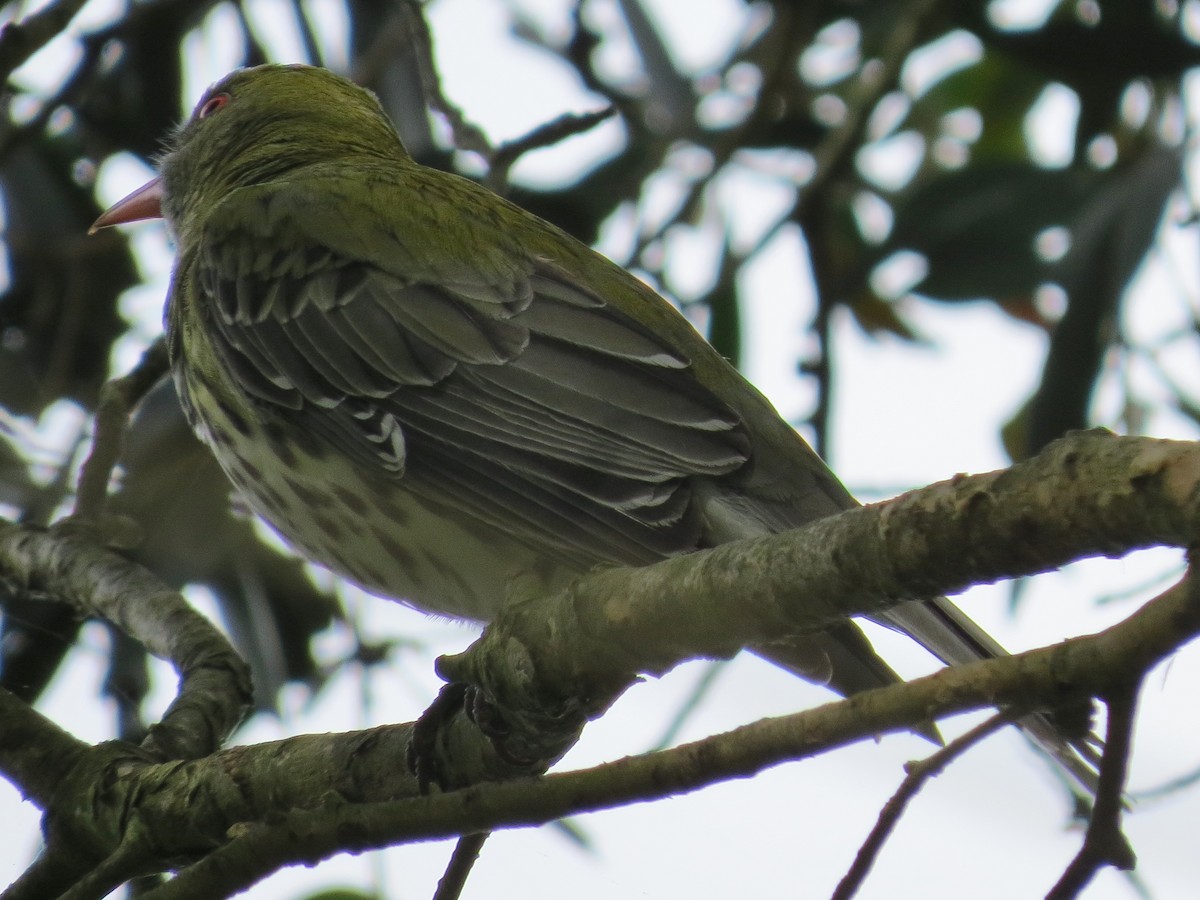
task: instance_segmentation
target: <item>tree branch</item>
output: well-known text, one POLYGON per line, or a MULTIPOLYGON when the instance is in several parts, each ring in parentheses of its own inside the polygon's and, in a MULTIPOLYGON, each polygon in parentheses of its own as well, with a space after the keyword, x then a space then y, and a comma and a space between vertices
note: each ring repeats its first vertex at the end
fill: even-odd
MULTIPOLYGON (((1154 664, 1200 632, 1200 603, 1187 580, 1108 631, 1017 656, 961 666, 782 719, 766 720, 714 738, 592 770, 422 797, 416 780, 399 766, 412 729, 406 725, 349 735, 322 735, 229 750, 185 763, 159 763, 119 744, 92 748, 64 780, 47 816, 81 845, 128 853, 124 835, 135 828, 139 851, 171 865, 197 859, 155 897, 212 897, 246 886, 280 865, 315 862, 331 853, 551 821, 565 815, 690 791, 719 779, 749 777, 767 767, 962 711, 999 705, 1015 716, 1092 696, 1119 698, 1154 664)), ((697 655, 730 655, 739 647, 975 580, 1042 571, 1091 553, 1115 554, 1151 544, 1191 544, 1200 518, 1200 449, 1193 444, 1084 433, 1057 443, 1037 458, 1005 472, 958 478, 874 507, 859 509, 795 532, 730 545, 642 569, 596 571, 556 599, 515 598, 477 646, 445 666, 481 676, 488 688, 505 687, 504 700, 534 700, 519 711, 516 727, 581 725, 607 706, 637 672, 663 672, 678 660, 697 655), (517 673, 484 671, 485 659, 498 666, 517 661, 517 673), (499 657, 482 652, 499 642, 499 657)), ((118 598, 143 592, 145 573, 87 545, 81 537, 9 527, 0 531, 0 568, 19 571, 29 586, 72 594, 88 588, 90 603, 159 650, 179 640, 174 627, 161 622, 146 629, 118 598)), ((461 779, 501 779, 532 770, 495 750, 467 717, 459 715, 436 746, 461 779)))
POLYGON ((88 530, 68 523, 48 530, 0 522, 0 576, 11 589, 53 596, 71 603, 83 615, 97 616, 113 623, 157 657, 171 662, 181 677, 179 693, 159 724, 153 726, 142 745, 145 750, 167 760, 204 756, 220 746, 244 716, 252 696, 248 669, 224 636, 177 592, 169 589, 147 570, 95 545, 88 530))
MULTIPOLYGON (((728 544, 638 569, 594 571, 554 597, 512 597, 477 642, 462 654, 439 659, 439 674, 449 680, 476 686, 486 702, 502 712, 509 754, 526 761, 554 761, 569 747, 586 721, 600 714, 643 673, 662 674, 686 658, 728 658, 744 646, 820 629, 851 615, 870 615, 903 601, 957 591, 971 584, 1044 572, 1086 556, 1120 554, 1152 545, 1189 546, 1200 531, 1200 447, 1190 442, 1116 437, 1104 431, 1080 432, 1052 444, 1040 455, 1006 470, 975 476, 960 476, 880 504, 851 510, 792 532, 728 544)), ((461 771, 451 758, 438 763, 439 771, 461 771)))
POLYGON ((909 764, 904 781, 881 811, 877 823, 860 849, 850 869, 837 886, 831 900, 849 900, 856 895, 887 840, 896 827, 908 805, 928 780, 942 773, 949 765, 983 740, 1014 721, 1009 713, 1000 713, 978 725, 926 759, 909 764))
POLYGON ((80 757, 91 748, 72 736, 8 691, 0 688, 0 768, 0 774, 20 786, 25 798, 42 808, 49 805, 66 774, 78 764, 80 757))
POLYGON ((493 149, 483 130, 468 118, 464 112, 447 98, 442 89, 442 81, 438 74, 432 35, 421 4, 410 0, 405 0, 397 5, 397 10, 405 26, 410 43, 410 48, 416 63, 427 105, 443 116, 450 127, 456 147, 478 153, 487 158, 491 156, 493 149))
POLYGON ((64 30, 87 0, 55 0, 37 12, 26 17, 19 22, 11 22, 0 28, 0 82, 6 81, 12 72, 64 30))
POLYGON ((1107 694, 1108 718, 1105 753, 1102 761, 1096 800, 1083 845, 1058 882, 1047 895, 1047 900, 1069 900, 1079 895, 1102 867, 1111 865, 1123 871, 1130 871, 1136 866, 1136 857, 1120 827, 1128 765, 1131 750, 1137 694, 1140 683, 1128 683, 1107 694))
POLYGON ((93 445, 92 450, 80 472, 74 516, 98 520, 102 517, 107 499, 109 482, 121 453, 124 433, 132 410, 167 371, 169 367, 165 340, 160 338, 146 350, 136 367, 127 375, 109 380, 102 388, 95 418, 93 445))
POLYGON ((611 105, 602 109, 581 114, 564 114, 551 121, 535 128, 521 137, 505 143, 487 154, 489 168, 485 185, 496 193, 504 193, 511 168, 522 155, 537 149, 554 145, 575 135, 587 132, 616 113, 616 108, 611 105))
MULTIPOLYGON (((231 895, 284 865, 310 865, 341 851, 360 852, 402 843, 442 838, 500 828, 537 826, 567 816, 687 793, 722 780, 751 777, 782 762, 800 760, 884 734, 909 730, 911 724, 996 705, 1008 706, 1012 715, 1058 703, 1079 693, 1104 694, 1127 688, 1131 672, 1142 672, 1200 633, 1200 599, 1193 580, 1182 581, 1125 621, 1098 634, 1014 656, 945 669, 924 678, 866 692, 793 715, 765 720, 668 750, 651 752, 589 769, 501 783, 481 784, 435 796, 418 796, 415 782, 409 782, 407 799, 349 804, 325 800, 316 807, 299 808, 237 827, 231 840, 147 896, 156 900, 180 900, 231 895)), ((265 750, 253 746, 235 751, 243 755, 236 768, 247 784, 256 785, 254 757, 265 750)), ((306 737, 264 746, 280 753, 286 745, 320 739, 328 750, 360 735, 306 737)), ((227 754, 188 765, 208 767, 227 754)), ((313 762, 320 765, 321 754, 310 751, 313 762)), ((265 783, 255 793, 268 796, 265 783)))

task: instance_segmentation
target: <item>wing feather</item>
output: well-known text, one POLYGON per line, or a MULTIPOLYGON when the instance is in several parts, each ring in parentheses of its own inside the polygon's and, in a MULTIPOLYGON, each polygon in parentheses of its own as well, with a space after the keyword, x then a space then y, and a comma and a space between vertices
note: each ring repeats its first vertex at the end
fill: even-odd
MULTIPOLYGON (((687 368, 688 360, 677 352, 666 347, 654 337, 630 326, 627 322, 617 322, 602 308, 591 307, 585 308, 561 302, 555 293, 542 296, 521 318, 521 323, 530 330, 548 337, 613 356, 643 362, 649 365, 675 369, 687 368)), ((540 289, 553 284, 553 280, 542 277, 533 279, 540 289)))
MULTIPOLYGON (((417 494, 585 565, 596 558, 643 562, 697 546, 701 528, 690 479, 734 472, 749 458, 749 440, 739 415, 697 382, 683 353, 576 281, 563 265, 529 253, 519 245, 486 247, 470 259, 442 261, 425 271, 398 271, 422 257, 402 245, 378 247, 369 259, 349 237, 341 246, 335 234, 304 214, 304 198, 248 197, 235 204, 236 193, 212 219, 196 282, 209 294, 213 342, 249 395, 262 404, 291 408, 312 435, 385 478, 399 476, 417 494)), ((289 185, 268 185, 249 192, 288 192, 289 185)))
POLYGON ((330 339, 342 339, 370 367, 392 383, 393 389, 401 385, 430 385, 443 381, 456 367, 455 360, 430 348, 414 336, 397 326, 385 307, 369 294, 330 312, 326 320, 331 327, 330 339))

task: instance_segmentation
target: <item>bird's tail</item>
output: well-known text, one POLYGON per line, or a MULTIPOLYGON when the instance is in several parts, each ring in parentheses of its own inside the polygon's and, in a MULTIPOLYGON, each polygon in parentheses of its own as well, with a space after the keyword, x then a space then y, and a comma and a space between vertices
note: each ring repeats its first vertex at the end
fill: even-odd
MULTIPOLYGON (((940 597, 932 600, 905 602, 872 617, 880 623, 906 634, 920 643, 947 665, 958 665, 1007 656, 1007 650, 946 598, 940 597)), ((1101 744, 1090 728, 1092 704, 1086 700, 1086 708, 1065 710, 1061 713, 1033 713, 1015 723, 1029 739, 1057 762, 1073 780, 1092 794, 1096 791, 1101 744)))
MULTIPOLYGON (((876 653, 857 625, 849 620, 824 631, 752 647, 753 652, 802 677, 828 686, 845 696, 894 683, 901 680, 876 653)), ((803 469, 810 481, 799 485, 791 496, 803 496, 807 505, 771 500, 757 494, 752 499, 715 491, 701 498, 711 545, 799 527, 813 520, 854 506, 857 502, 817 460, 819 467, 803 469)), ((902 603, 870 618, 916 640, 949 666, 1008 656, 1006 650, 945 597, 902 603)), ((1069 777, 1094 795, 1101 744, 1090 732, 1091 702, 1060 713, 1033 713, 1015 723, 1034 743, 1059 764, 1069 777)), ((935 727, 930 723, 913 730, 941 743, 935 727)), ((809 450, 809 459, 818 460, 809 450)))

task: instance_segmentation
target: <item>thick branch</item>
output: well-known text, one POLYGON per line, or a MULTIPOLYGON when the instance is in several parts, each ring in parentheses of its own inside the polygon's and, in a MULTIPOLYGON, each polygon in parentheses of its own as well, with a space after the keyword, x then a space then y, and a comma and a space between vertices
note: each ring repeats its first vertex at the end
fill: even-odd
MULTIPOLYGON (((594 572, 548 606, 541 598, 515 602, 477 647, 450 666, 479 666, 489 645, 501 647, 497 665, 517 659, 518 674, 485 672, 489 688, 509 680, 536 702, 523 724, 571 720, 578 729, 640 671, 658 672, 691 655, 730 655, 742 644, 882 608, 879 595, 895 602, 969 581, 1039 571, 1094 552, 1111 553, 1155 543, 1189 544, 1196 532, 1200 453, 1192 444, 1083 434, 1008 472, 953 480, 876 507, 857 510, 802 531, 729 546, 639 570, 594 572)), ((767 721, 699 743, 588 773, 420 798, 416 780, 400 771, 407 726, 344 736, 310 736, 162 766, 112 745, 95 749, 63 785, 75 812, 93 817, 107 810, 111 852, 127 852, 120 829, 136 828, 144 849, 165 860, 202 859, 163 890, 163 896, 215 896, 219 885, 243 886, 280 864, 314 861, 331 852, 551 820, 564 815, 694 789, 719 778, 747 777, 766 767, 964 710, 1001 704, 1014 716, 1086 696, 1115 696, 1136 682, 1149 667, 1200 631, 1200 605, 1184 584, 1103 634, 1017 656, 949 669, 927 679, 871 692, 794 717, 767 721)), ((138 571, 77 539, 11 527, 0 532, 0 567, 22 571, 32 587, 113 599, 105 614, 138 632, 118 597, 140 593, 138 571)), ((512 774, 463 716, 452 722, 452 765, 478 779, 512 774)), ((150 647, 169 645, 177 629, 158 624, 144 637, 150 647)))
POLYGON ((449 680, 477 685, 502 713, 512 733, 506 737, 523 758, 555 759, 569 744, 587 719, 596 716, 643 673, 661 674, 688 657, 730 657, 741 647, 819 629, 850 615, 869 615, 906 600, 953 592, 971 584, 1043 572, 1087 556, 1120 554, 1152 545, 1189 546, 1200 531, 1200 448, 1195 443, 1114 436, 1098 431, 1075 434, 1051 445, 1039 456, 1006 470, 978 476, 961 476, 880 504, 853 510, 792 532, 725 545, 640 569, 613 569, 589 574, 560 595, 512 601, 467 652, 440 660, 440 673, 449 680))
MULTIPOLYGON (((483 784, 441 795, 348 805, 327 802, 239 828, 233 840, 149 895, 156 900, 225 896, 246 887, 283 864, 311 864, 340 851, 358 852, 402 843, 510 827, 540 825, 565 816, 686 793, 721 780, 750 777, 781 762, 803 759, 885 733, 908 730, 914 723, 999 704, 1014 713, 1056 703, 1078 691, 1099 694, 1122 691, 1145 670, 1200 633, 1200 599, 1192 581, 1184 581, 1149 603, 1129 619, 1099 634, 1014 656, 946 669, 923 678, 864 693, 786 717, 767 719, 680 747, 629 758, 592 769, 497 784, 483 784)), ((235 751, 244 755, 237 768, 245 784, 255 784, 253 758, 263 751, 277 753, 293 741, 235 751)), ((359 736, 297 738, 296 742, 322 740, 328 750, 359 736)), ((203 768, 226 756, 189 764, 203 768)))
POLYGON ((48 530, 8 524, 0 527, 0 575, 15 589, 54 596, 73 604, 81 615, 98 616, 114 623, 154 655, 172 663, 181 677, 180 692, 160 723, 153 726, 144 743, 145 750, 170 759, 201 757, 218 748, 241 720, 250 704, 251 692, 248 668, 225 638, 178 593, 169 589, 147 570, 95 545, 85 529, 81 534, 69 527, 48 530))
POLYGON ((24 797, 42 808, 46 808, 66 775, 89 749, 88 745, 76 739, 7 690, 0 690, 0 774, 21 787, 24 797))
POLYGON ((228 834, 234 838, 155 893, 163 898, 225 896, 283 865, 314 862, 341 850, 367 850, 405 841, 432 839, 488 828, 541 824, 566 815, 688 792, 721 779, 748 777, 783 761, 805 758, 883 733, 906 730, 912 723, 1000 703, 1014 711, 1055 703, 1076 691, 1103 693, 1114 690, 1200 632, 1200 604, 1186 583, 1172 589, 1126 621, 1098 635, 1013 657, 944 670, 927 678, 871 692, 788 717, 766 720, 703 741, 589 770, 532 781, 481 786, 434 797, 419 797, 416 781, 395 764, 408 739, 409 726, 395 726, 349 735, 315 735, 226 751, 190 763, 161 765, 126 760, 122 778, 106 787, 106 801, 119 810, 135 810, 140 832, 188 841, 155 848, 165 859, 220 846, 228 834))

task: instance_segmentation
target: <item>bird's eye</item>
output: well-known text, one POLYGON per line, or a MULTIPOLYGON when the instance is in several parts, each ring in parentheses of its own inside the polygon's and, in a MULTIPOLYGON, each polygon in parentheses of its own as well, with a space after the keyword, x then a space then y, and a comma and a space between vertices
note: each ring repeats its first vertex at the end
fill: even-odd
POLYGON ((218 93, 207 99, 200 108, 197 114, 197 119, 202 119, 206 118, 224 106, 230 101, 231 97, 228 93, 218 93))

